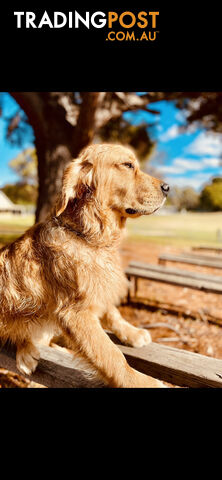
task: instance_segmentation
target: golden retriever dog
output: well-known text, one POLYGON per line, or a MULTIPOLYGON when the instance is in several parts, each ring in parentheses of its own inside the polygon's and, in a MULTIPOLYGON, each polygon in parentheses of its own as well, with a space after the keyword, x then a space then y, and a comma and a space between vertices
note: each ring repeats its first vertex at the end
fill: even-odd
POLYGON ((39 356, 38 343, 49 343, 53 336, 60 331, 67 339, 70 346, 87 360, 110 387, 163 387, 162 383, 131 368, 120 350, 111 340, 103 328, 110 330, 123 342, 132 346, 141 347, 150 343, 151 337, 146 330, 134 327, 122 318, 116 306, 126 294, 128 282, 122 270, 118 249, 127 218, 135 218, 139 216, 152 214, 163 205, 169 186, 142 172, 134 155, 130 149, 114 144, 96 144, 88 147, 81 152, 80 156, 69 164, 64 173, 63 184, 56 205, 46 220, 33 226, 22 237, 0 250, 0 338, 14 343, 17 348, 16 361, 18 369, 25 374, 31 374, 36 368, 39 356))

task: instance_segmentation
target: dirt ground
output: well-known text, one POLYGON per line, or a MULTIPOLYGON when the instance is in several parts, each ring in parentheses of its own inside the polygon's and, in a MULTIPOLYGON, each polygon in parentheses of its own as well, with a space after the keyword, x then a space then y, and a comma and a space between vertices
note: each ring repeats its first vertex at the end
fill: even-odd
MULTIPOLYGON (((139 326, 148 327, 153 341, 166 345, 187 350, 220 359, 222 359, 222 318, 221 299, 220 295, 201 292, 194 290, 141 279, 138 283, 138 299, 145 298, 153 303, 158 301, 164 304, 171 304, 177 307, 182 311, 178 314, 173 314, 168 312, 165 308, 161 308, 151 311, 140 303, 137 308, 127 305, 119 307, 124 318, 134 325, 139 326), (207 313, 221 321, 221 326, 210 322, 206 320, 207 313), (191 312, 196 312, 195 318, 192 318, 191 312)), ((121 250, 123 265, 124 268, 132 260, 142 261, 157 264, 159 255, 165 253, 179 253, 185 250, 185 248, 168 246, 153 244, 149 242, 132 240, 126 239, 123 244, 121 250)), ((17 375, 0 368, 0 388, 27 388, 34 387, 34 384, 17 375)), ((201 267, 183 264, 174 264, 175 267, 210 274, 221 275, 221 270, 201 267)))

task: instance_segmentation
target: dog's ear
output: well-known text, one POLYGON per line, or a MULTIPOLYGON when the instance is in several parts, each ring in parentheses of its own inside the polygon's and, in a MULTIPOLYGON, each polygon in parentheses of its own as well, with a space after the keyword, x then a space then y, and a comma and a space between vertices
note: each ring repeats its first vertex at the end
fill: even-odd
POLYGON ((91 163, 87 161, 83 162, 80 158, 70 163, 64 172, 62 184, 62 191, 60 195, 56 204, 56 216, 61 215, 66 208, 68 204, 69 200, 78 199, 83 198, 83 196, 89 196, 89 194, 92 190, 92 175, 93 171, 91 163))

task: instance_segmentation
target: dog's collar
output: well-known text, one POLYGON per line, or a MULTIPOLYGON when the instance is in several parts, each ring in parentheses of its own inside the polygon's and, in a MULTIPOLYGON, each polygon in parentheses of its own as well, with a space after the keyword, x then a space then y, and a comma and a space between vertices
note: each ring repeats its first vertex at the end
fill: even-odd
POLYGON ((66 229, 66 230, 70 231, 76 235, 77 236, 81 238, 84 238, 85 240, 85 234, 74 229, 68 224, 63 222, 57 217, 53 216, 55 217, 52 217, 55 223, 59 226, 66 229))

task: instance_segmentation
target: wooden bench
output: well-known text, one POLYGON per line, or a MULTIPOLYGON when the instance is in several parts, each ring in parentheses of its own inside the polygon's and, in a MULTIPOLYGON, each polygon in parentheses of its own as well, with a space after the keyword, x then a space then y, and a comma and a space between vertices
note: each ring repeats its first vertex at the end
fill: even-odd
MULTIPOLYGON (((134 293, 136 297, 138 286, 138 279, 140 278, 185 287, 201 290, 207 292, 222 294, 222 280, 220 276, 209 275, 190 271, 167 267, 160 265, 147 264, 142 262, 132 261, 125 270, 125 273, 130 281, 134 277, 134 293)), ((129 286, 128 296, 128 300, 130 300, 130 288, 129 286)))
POLYGON ((159 264, 163 265, 168 261, 173 262, 190 264, 200 266, 222 269, 222 257, 218 255, 219 256, 202 255, 198 255, 186 253, 182 253, 178 255, 176 254, 164 254, 160 255, 158 260, 159 264))
POLYGON ((215 247, 204 245, 202 246, 194 246, 193 245, 192 250, 196 251, 200 250, 209 251, 215 252, 222 253, 222 247, 215 247))
MULTIPOLYGON (((120 345, 114 335, 107 332, 111 338, 118 346, 132 367, 146 374, 178 386, 198 388, 203 387, 216 387, 222 388, 222 360, 216 359, 187 351, 161 345, 156 343, 152 343, 145 347, 139 348, 134 348, 120 345)), ((92 380, 86 372, 80 369, 76 369, 72 354, 65 349, 39 346, 40 354, 40 360, 36 372, 29 377, 24 376, 33 382, 37 382, 41 386, 56 388, 91 388, 98 387, 103 388, 107 386, 100 381, 92 380)), ((15 352, 2 347, 0 350, 0 367, 19 374, 16 368, 15 357, 15 352)))

